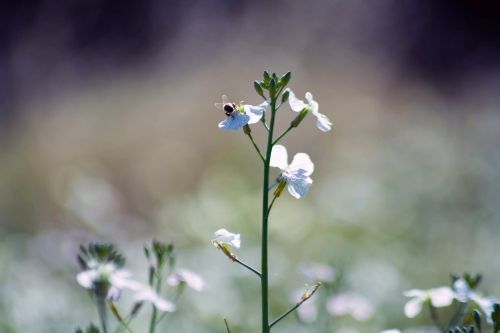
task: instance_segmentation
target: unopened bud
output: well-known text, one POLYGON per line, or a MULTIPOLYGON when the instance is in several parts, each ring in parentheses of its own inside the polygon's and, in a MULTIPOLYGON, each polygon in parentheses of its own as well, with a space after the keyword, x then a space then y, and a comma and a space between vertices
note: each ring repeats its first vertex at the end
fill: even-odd
POLYGON ((287 91, 286 89, 282 95, 282 99, 281 103, 283 103, 287 102, 289 97, 290 92, 287 88, 287 91))
POLYGON ((243 126, 243 131, 246 135, 250 135, 251 133, 251 129, 249 125, 247 124, 243 126))
POLYGON ((321 282, 316 282, 312 287, 305 291, 301 298, 304 301, 309 299, 310 298, 311 298, 321 285, 321 282))
POLYGON ((299 125, 302 121, 311 111, 311 109, 306 107, 301 111, 300 111, 299 115, 297 115, 295 119, 294 118, 290 124, 291 127, 298 127, 299 125))
POLYGON ((288 83, 290 80, 291 76, 291 72, 288 72, 286 73, 281 77, 279 82, 282 87, 285 87, 288 83))
POLYGON ((263 91, 262 83, 258 81, 254 81, 254 88, 258 94, 264 98, 265 100, 265 97, 263 91))

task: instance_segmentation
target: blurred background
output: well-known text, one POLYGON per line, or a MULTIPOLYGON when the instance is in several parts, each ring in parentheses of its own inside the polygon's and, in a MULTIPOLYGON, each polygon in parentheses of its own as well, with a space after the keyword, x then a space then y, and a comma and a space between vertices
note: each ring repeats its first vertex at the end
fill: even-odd
MULTIPOLYGON (((316 316, 290 317, 272 329, 276 332, 376 332, 390 327, 424 329, 430 322, 425 314, 411 320, 404 318, 402 291, 412 288, 429 288, 449 284, 450 273, 484 273, 483 292, 500 297, 499 273, 500 209, 500 6, 496 0, 416 1, 394 0, 370 1, 246 1, 20 0, 0 3, 0 332, 72 332, 75 327, 98 319, 90 297, 76 282, 78 245, 93 240, 114 242, 127 256, 129 270, 145 282, 147 264, 141 247, 153 237, 176 245, 178 266, 197 272, 206 281, 203 292, 187 291, 176 314, 169 316, 162 329, 166 332, 224 332, 222 317, 227 317, 235 332, 254 332, 260 328, 259 287, 255 277, 229 261, 209 243, 215 230, 223 227, 242 235, 241 259, 259 266, 261 164, 244 134, 220 131, 216 126, 225 116, 213 106, 223 93, 238 101, 260 104, 252 83, 265 69, 279 73, 292 72, 290 87, 300 96, 310 90, 335 127, 329 134, 318 131, 311 116, 283 141, 291 154, 306 151, 315 163, 314 184, 308 196, 299 201, 285 194, 273 209, 270 226, 272 318, 287 309, 310 280, 300 272, 306 262, 321 263, 335 268, 335 282, 314 301, 316 316), (324 311, 329 293, 346 293, 363 299, 364 316, 332 315, 324 311)), ((285 128, 294 115, 287 107, 280 109, 278 127, 285 128)), ((253 136, 262 144, 264 133, 257 126, 253 136)))

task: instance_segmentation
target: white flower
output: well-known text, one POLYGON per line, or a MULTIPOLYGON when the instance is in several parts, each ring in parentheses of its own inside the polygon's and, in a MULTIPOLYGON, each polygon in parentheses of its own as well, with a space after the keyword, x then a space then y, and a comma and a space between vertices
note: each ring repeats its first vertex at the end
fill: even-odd
POLYGON ((119 298, 122 289, 128 289, 134 292, 134 299, 137 301, 148 301, 154 304, 159 310, 164 311, 171 312, 175 310, 175 305, 172 303, 162 298, 148 286, 136 281, 131 278, 131 274, 127 271, 116 267, 113 263, 105 263, 103 264, 99 264, 94 267, 81 272, 77 276, 78 283, 83 287, 89 289, 94 289, 98 283, 103 283, 109 286, 107 294, 108 299, 115 301, 119 298))
POLYGON ((309 156, 304 153, 297 153, 294 157, 291 164, 288 166, 288 157, 286 148, 281 145, 275 145, 272 149, 270 164, 271 167, 276 167, 282 169, 281 177, 288 183, 288 190, 291 195, 298 199, 306 195, 313 181, 309 176, 314 172, 314 165, 309 156))
POLYGON ((389 330, 385 330, 379 333, 400 333, 402 332, 398 329, 387 329, 389 330))
POLYGON ((311 281, 318 281, 330 283, 334 281, 335 277, 335 270, 331 267, 327 265, 318 263, 308 263, 302 265, 299 269, 300 273, 307 279, 311 281))
POLYGON ((262 117, 266 109, 269 105, 267 101, 263 102, 258 106, 237 104, 230 102, 226 95, 222 95, 222 103, 215 103, 215 107, 224 110, 227 118, 223 121, 219 123, 218 127, 225 130, 238 130, 244 127, 245 125, 257 123, 262 117))
POLYGON ((416 317, 421 311, 424 302, 430 302, 432 306, 437 307, 442 307, 449 306, 453 301, 455 294, 450 287, 442 287, 426 290, 414 289, 404 292, 404 296, 413 298, 406 303, 404 310, 406 316, 410 318, 416 317))
POLYGON ((240 240, 240 234, 234 234, 225 229, 219 229, 214 233, 216 237, 217 238, 213 240, 214 245, 216 244, 221 245, 238 248, 240 248, 241 241, 240 240))
POLYGON ((327 309, 330 314, 339 316, 344 315, 351 315, 355 319, 359 321, 365 321, 371 318, 375 312, 375 308, 369 300, 362 296, 358 294, 351 292, 346 292, 334 296, 329 299, 327 303, 327 309))
POLYGON ((201 291, 204 286, 204 282, 202 278, 196 274, 186 269, 182 269, 177 272, 171 275, 167 279, 167 283, 172 286, 178 286, 184 283, 191 288, 197 291, 201 291))
POLYGON ((460 302, 465 303, 472 301, 477 304, 486 315, 486 319, 488 323, 492 323, 491 315, 494 309, 493 308, 494 304, 499 302, 499 300, 493 297, 486 297, 472 290, 464 279, 460 278, 455 281, 453 285, 453 289, 455 290, 455 295, 456 299, 460 302))
POLYGON ((292 90, 288 89, 289 94, 288 101, 290 106, 293 111, 297 112, 301 112, 304 108, 309 108, 314 116, 317 118, 316 124, 317 128, 324 132, 330 131, 332 127, 332 124, 328 117, 318 112, 319 106, 317 102, 313 100, 313 95, 309 92, 305 93, 305 97, 308 103, 304 103, 302 100, 298 99, 292 90))

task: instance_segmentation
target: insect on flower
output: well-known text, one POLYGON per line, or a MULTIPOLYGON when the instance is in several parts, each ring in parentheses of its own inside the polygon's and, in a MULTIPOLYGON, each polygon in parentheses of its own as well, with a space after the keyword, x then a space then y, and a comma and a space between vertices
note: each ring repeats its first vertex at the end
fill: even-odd
POLYGON ((238 130, 244 127, 245 125, 257 123, 262 117, 269 103, 266 101, 257 106, 249 105, 247 104, 243 105, 242 101, 238 104, 231 102, 226 95, 222 95, 222 103, 215 103, 215 107, 224 111, 226 119, 218 124, 219 128, 226 130, 238 130))

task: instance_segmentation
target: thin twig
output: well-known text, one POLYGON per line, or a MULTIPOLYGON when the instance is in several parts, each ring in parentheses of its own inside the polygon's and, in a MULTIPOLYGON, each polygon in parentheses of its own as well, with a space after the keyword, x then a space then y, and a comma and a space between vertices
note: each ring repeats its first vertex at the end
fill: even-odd
POLYGON ((279 136, 274 140, 272 144, 273 146, 281 140, 289 131, 293 129, 293 126, 291 126, 286 130, 279 136))
POLYGON ((256 150, 262 161, 263 162, 265 163, 265 159, 260 150, 258 146, 255 142, 252 135, 250 134, 252 133, 249 133, 247 134, 253 145, 256 150))
POLYGON ((234 260, 234 261, 238 263, 244 267, 248 269, 254 273, 260 278, 262 277, 261 273, 254 268, 243 262, 239 259, 235 257, 234 260))
POLYGON ((276 324, 287 316, 302 305, 305 302, 311 298, 320 286, 322 284, 318 282, 315 286, 314 284, 312 291, 303 295, 301 301, 296 304, 290 309, 281 315, 276 319, 269 325, 269 329, 273 327, 276 324))
POLYGON ((231 333, 229 327, 228 323, 226 319, 227 318, 224 318, 224 322, 228 333, 231 333))

